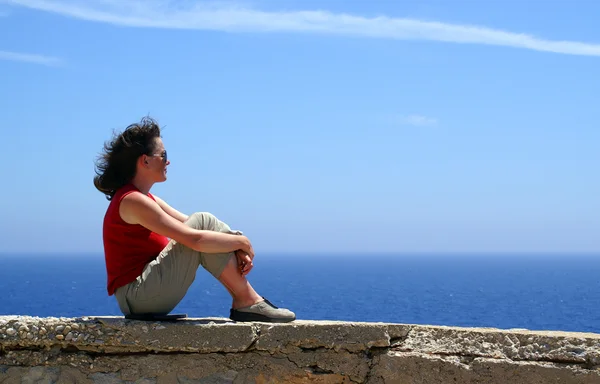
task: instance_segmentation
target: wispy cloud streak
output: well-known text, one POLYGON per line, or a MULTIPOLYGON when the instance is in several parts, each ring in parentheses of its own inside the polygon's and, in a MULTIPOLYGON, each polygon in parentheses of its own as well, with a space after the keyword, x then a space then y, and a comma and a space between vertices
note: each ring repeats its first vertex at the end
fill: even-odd
POLYGON ((437 119, 425 116, 419 115, 410 115, 405 117, 404 116, 401 120, 402 125, 403 124, 423 127, 424 126, 432 126, 437 125, 438 122, 437 119))
POLYGON ((12 52, 6 51, 0 51, 0 60, 17 61, 43 65, 50 66, 57 66, 63 62, 58 58, 48 56, 33 54, 12 52))
POLYGON ((383 16, 373 18, 322 11, 303 11, 281 12, 264 11, 225 3, 200 1, 186 1, 187 7, 179 2, 166 0, 0 0, 6 3, 59 14, 70 17, 86 20, 133 27, 141 27, 208 30, 235 32, 284 32, 311 33, 405 40, 425 40, 455 43, 493 45, 573 55, 600 56, 600 44, 574 41, 562 41, 545 39, 526 34, 511 32, 479 26, 454 24, 383 16))

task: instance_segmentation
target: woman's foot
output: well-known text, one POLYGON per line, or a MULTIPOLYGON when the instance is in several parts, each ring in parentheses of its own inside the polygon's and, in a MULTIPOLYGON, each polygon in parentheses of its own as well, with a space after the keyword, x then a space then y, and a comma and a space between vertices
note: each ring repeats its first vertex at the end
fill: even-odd
POLYGON ((245 299, 237 298, 233 298, 232 304, 231 307, 233 309, 238 309, 248 307, 258 303, 264 300, 262 297, 257 294, 255 294, 245 299))
POLYGON ((230 311, 230 319, 239 322, 260 322, 283 323, 294 321, 296 318, 294 313, 288 309, 278 308, 266 299, 264 297, 263 300, 249 306, 234 309, 233 307, 230 311))
POLYGON ((278 308, 256 292, 239 270, 237 259, 234 255, 230 259, 219 279, 231 295, 233 300, 230 312, 230 319, 241 322, 248 321, 275 322, 289 322, 295 320, 295 314, 287 309, 278 308))

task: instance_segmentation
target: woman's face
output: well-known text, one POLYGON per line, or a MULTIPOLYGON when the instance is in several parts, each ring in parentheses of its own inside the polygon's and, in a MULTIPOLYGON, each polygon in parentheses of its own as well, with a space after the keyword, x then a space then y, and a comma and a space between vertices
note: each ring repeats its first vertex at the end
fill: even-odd
POLYGON ((170 163, 167 157, 167 153, 161 138, 155 138, 154 150, 151 155, 148 156, 148 169, 156 182, 165 181, 167 178, 167 167, 170 163))

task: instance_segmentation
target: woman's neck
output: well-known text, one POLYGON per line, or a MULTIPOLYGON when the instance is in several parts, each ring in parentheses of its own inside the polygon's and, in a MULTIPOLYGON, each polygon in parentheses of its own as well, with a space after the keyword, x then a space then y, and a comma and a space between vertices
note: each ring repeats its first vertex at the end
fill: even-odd
POLYGON ((150 190, 154 183, 153 181, 144 180, 140 178, 136 177, 135 176, 131 182, 131 184, 132 184, 142 193, 146 195, 148 194, 150 190))

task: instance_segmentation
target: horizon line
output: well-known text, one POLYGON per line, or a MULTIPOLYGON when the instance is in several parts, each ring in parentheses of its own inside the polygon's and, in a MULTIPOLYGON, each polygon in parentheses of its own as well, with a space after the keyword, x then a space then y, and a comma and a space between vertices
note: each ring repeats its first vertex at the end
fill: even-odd
MULTIPOLYGON (((600 256, 600 250, 595 251, 377 251, 369 252, 353 251, 351 252, 337 251, 268 251, 260 252, 260 255, 333 255, 331 256, 343 255, 347 256, 352 255, 379 255, 402 256, 443 255, 472 256, 476 255, 485 256, 496 255, 500 256, 521 255, 543 255, 550 256, 554 255, 577 256, 577 255, 600 256)), ((9 255, 20 256, 26 255, 37 256, 62 255, 68 256, 77 255, 103 255, 105 251, 44 251, 40 252, 34 251, 4 251, 0 250, 0 257, 9 255)))

